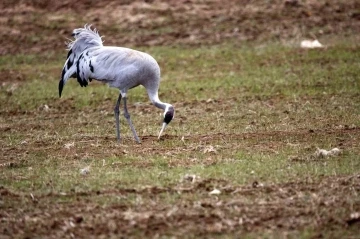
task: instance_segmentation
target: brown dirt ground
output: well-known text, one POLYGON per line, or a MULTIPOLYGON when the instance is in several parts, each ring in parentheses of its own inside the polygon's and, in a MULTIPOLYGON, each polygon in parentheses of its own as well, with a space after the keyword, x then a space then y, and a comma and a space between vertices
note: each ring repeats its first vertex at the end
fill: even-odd
MULTIPOLYGON (((193 182, 183 182, 167 187, 121 188, 101 191, 73 192, 59 195, 51 193, 31 197, 27 194, 12 191, 0 185, 0 202, 18 202, 19 206, 0 211, 0 238, 31 238, 35 236, 49 238, 117 238, 121 234, 123 238, 136 237, 184 236, 188 233, 200 237, 229 233, 239 238, 244 232, 279 232, 279 237, 284 237, 304 228, 311 228, 318 232, 314 237, 323 238, 323 232, 342 230, 356 231, 360 226, 360 215, 351 216, 350 212, 360 212, 360 204, 349 199, 360 195, 360 175, 349 176, 327 177, 277 184, 262 185, 255 181, 252 185, 237 186, 225 180, 213 179, 200 179, 193 182), (108 195, 123 197, 130 196, 141 197, 142 201, 138 205, 120 204, 108 206, 100 206, 91 200, 108 195), (165 193, 183 195, 184 200, 180 200, 173 204, 158 204, 165 193), (194 200, 191 195, 206 195, 216 185, 224 194, 220 197, 205 197, 194 200), (76 198, 76 203, 51 204, 58 197, 76 198)), ((73 29, 84 23, 93 23, 105 37, 107 44, 144 46, 153 45, 195 45, 220 43, 225 40, 238 42, 276 40, 337 35, 345 36, 360 32, 360 2, 356 0, 300 1, 293 0, 255 1, 250 0, 224 1, 209 0, 133 1, 126 0, 116 1, 75 0, 53 1, 29 0, 5 0, 0 2, 0 54, 31 53, 64 49, 64 42, 73 29)), ((29 128, 34 132, 46 134, 46 130, 53 130, 54 125, 43 125, 41 120, 35 120, 25 129, 19 124, 16 129, 5 126, 1 128, 1 132, 13 131, 28 134, 30 143, 25 142, 20 146, 9 146, 2 149, 1 167, 13 167, 27 163, 29 151, 36 152, 51 151, 52 155, 64 153, 64 142, 59 142, 32 138, 29 128), (24 161, 15 161, 21 157, 24 161)), ((255 134, 227 135, 220 134, 195 136, 189 140, 218 142, 230 137, 234 139, 255 138, 265 144, 260 150, 276 151, 288 136, 280 132, 260 132, 255 134), (270 135, 273 141, 267 140, 270 135)), ((323 134, 332 134, 341 137, 350 133, 354 136, 345 142, 349 148, 359 149, 360 128, 348 128, 335 131, 295 132, 305 143, 308 137, 319 137, 323 134)), ((137 150, 140 155, 155 155, 162 152, 153 150, 151 142, 155 140, 153 136, 142 136, 143 145, 131 145, 129 151, 137 150)), ((57 115, 44 116, 35 112, 5 112, 10 120, 19 117, 49 117, 56 119, 57 115)), ((91 153, 109 157, 119 155, 118 147, 115 143, 105 150, 97 150, 91 153)), ((96 140, 80 135, 76 142, 106 144, 108 137, 99 137, 96 140)), ((3 70, 1 75, 18 82, 24 78, 20 73, 3 70)), ((89 155, 88 149, 81 147, 73 152, 80 158, 89 155)), ((135 167, 147 167, 151 163, 137 161, 135 167)), ((59 109, 59 114, 74 113, 74 109, 59 109)), ((171 161, 170 165, 178 166, 185 162, 171 161)), ((64 156, 64 160, 75 158, 67 152, 64 156)), ((245 149, 255 145, 240 145, 245 149)), ((217 163, 210 160, 208 164, 217 163)), ((125 165, 130 162, 118 163, 125 165)))
POLYGON ((36 0, 5 0, 0 2, 0 54, 27 52, 37 52, 55 49, 64 49, 64 43, 58 39, 69 39, 72 30, 86 23, 92 24, 101 30, 101 34, 105 36, 106 44, 125 45, 174 45, 183 44, 200 45, 218 43, 229 39, 235 42, 250 41, 267 41, 272 39, 281 40, 320 37, 336 34, 343 37, 360 32, 360 3, 356 0, 343 1, 335 0, 309 0, 305 1, 293 0, 254 1, 250 0, 223 1, 213 0, 130 1, 126 0, 116 1, 107 0, 103 1, 85 0, 48 1, 36 0))
POLYGON ((360 175, 343 177, 330 177, 319 180, 304 182, 293 182, 263 186, 255 181, 252 185, 244 186, 234 186, 224 180, 217 180, 209 179, 192 182, 184 182, 164 188, 158 187, 145 187, 140 189, 124 188, 114 189, 109 191, 83 192, 76 192, 58 195, 53 193, 37 195, 33 198, 28 195, 11 192, 5 188, 0 188, 0 195, 10 200, 27 205, 26 209, 22 207, 9 209, 0 213, 0 217, 7 226, 0 229, 4 239, 14 235, 23 236, 30 235, 51 238, 92 238, 100 236, 110 237, 116 235, 121 235, 124 239, 133 236, 157 237, 161 235, 182 236, 189 234, 199 237, 226 233, 238 237, 246 232, 271 231, 278 231, 278 237, 284 237, 293 231, 305 228, 315 228, 319 233, 311 236, 315 238, 323 238, 322 231, 333 232, 334 237, 345 236, 336 234, 336 230, 346 228, 349 232, 358 230, 360 221, 359 215, 349 215, 345 209, 339 214, 337 208, 352 208, 359 211, 359 205, 350 205, 347 195, 359 194, 360 175), (141 198, 141 202, 131 207, 127 204, 116 203, 110 206, 101 206, 93 202, 94 198, 100 198, 105 196, 122 197, 127 197, 132 195, 141 198), (174 204, 164 204, 160 203, 163 193, 182 195, 183 200, 179 200, 174 204), (214 184, 224 193, 221 197, 207 197, 214 184), (76 203, 62 203, 54 204, 48 203, 59 198, 76 198, 76 203), (204 199, 197 199, 187 196, 193 194, 202 195, 204 199))

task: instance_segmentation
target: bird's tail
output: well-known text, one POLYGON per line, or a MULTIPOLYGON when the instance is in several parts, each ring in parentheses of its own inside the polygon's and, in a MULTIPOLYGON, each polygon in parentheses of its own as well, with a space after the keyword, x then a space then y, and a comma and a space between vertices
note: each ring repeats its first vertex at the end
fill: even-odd
POLYGON ((76 70, 77 72, 76 66, 80 56, 83 51, 89 48, 99 46, 103 46, 103 42, 101 38, 96 29, 91 29, 91 25, 86 25, 82 28, 74 29, 72 35, 76 39, 67 43, 67 47, 69 51, 67 57, 67 59, 64 65, 58 89, 59 89, 59 94, 60 98, 64 86, 69 78, 76 78, 76 70))
POLYGON ((71 53, 72 53, 77 57, 86 49, 93 47, 99 46, 103 46, 103 42, 100 35, 99 35, 97 30, 95 29, 91 29, 91 25, 85 25, 84 28, 80 28, 74 29, 72 35, 75 39, 75 40, 68 42, 67 45, 69 51, 68 58, 71 53))

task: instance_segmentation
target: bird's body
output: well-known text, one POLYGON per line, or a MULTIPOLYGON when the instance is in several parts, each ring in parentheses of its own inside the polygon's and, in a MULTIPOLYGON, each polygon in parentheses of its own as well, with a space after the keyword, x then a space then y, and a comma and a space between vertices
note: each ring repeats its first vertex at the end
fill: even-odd
POLYGON ((131 49, 122 47, 108 46, 103 46, 101 38, 96 31, 87 26, 83 28, 75 29, 73 33, 75 40, 69 43, 69 52, 62 73, 61 79, 59 83, 59 95, 61 96, 63 87, 68 79, 75 76, 81 86, 87 86, 89 81, 93 79, 107 83, 111 87, 119 89, 120 93, 115 109, 115 113, 117 132, 117 137, 120 141, 119 122, 119 110, 120 100, 124 98, 124 116, 128 121, 133 132, 135 139, 139 142, 136 132, 131 122, 126 105, 126 95, 128 90, 137 86, 142 85, 146 88, 149 98, 155 106, 164 110, 164 122, 159 137, 165 127, 172 119, 174 115, 174 107, 170 104, 161 102, 158 97, 158 92, 160 81, 160 67, 154 58, 146 53, 131 49))

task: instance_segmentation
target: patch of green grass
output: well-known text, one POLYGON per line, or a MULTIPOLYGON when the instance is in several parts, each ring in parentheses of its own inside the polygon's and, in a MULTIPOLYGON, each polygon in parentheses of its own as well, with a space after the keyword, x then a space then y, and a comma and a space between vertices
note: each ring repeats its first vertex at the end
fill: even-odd
MULTIPOLYGON (((39 196, 54 193, 59 197, 41 199, 49 203, 56 202, 66 206, 82 200, 101 205, 105 208, 120 204, 132 208, 154 202, 170 207, 175 205, 203 200, 209 189, 219 186, 224 179, 230 186, 247 186, 255 182, 270 185, 292 182, 312 182, 325 177, 358 174, 360 167, 358 159, 359 151, 360 104, 359 91, 359 46, 335 46, 317 51, 306 51, 273 43, 260 46, 227 44, 210 47, 154 47, 142 49, 158 59, 163 75, 159 93, 162 100, 174 104, 176 111, 175 118, 166 130, 162 140, 156 140, 163 113, 150 104, 145 90, 142 86, 129 91, 129 110, 136 129, 143 142, 140 146, 134 142, 126 120, 121 116, 121 133, 123 140, 120 144, 116 142, 113 108, 119 92, 102 84, 91 82, 87 88, 80 87, 76 81, 71 79, 65 86, 62 98, 58 98, 58 82, 63 64, 64 52, 43 55, 0 56, 0 70, 8 73, 8 78, 0 88, 1 108, 1 144, 3 158, 0 163, 9 163, 0 168, 1 186, 24 195, 39 196), (160 193, 152 198, 140 199, 141 194, 119 195, 121 189, 140 189, 144 187, 182 187, 185 174, 194 174, 202 180, 215 179, 207 188, 184 195, 171 192, 160 193), (327 149, 339 147, 343 153, 335 157, 315 159, 313 155, 317 147, 327 149), (114 193, 86 196, 76 195, 82 192, 110 192, 114 193), (25 79, 12 82, 12 77, 21 73, 25 79), (90 174, 82 175, 80 170, 89 166, 90 174)), ((300 228, 294 235, 306 238, 313 236, 312 228, 300 228)), ((8 201, 4 205, 8 209, 15 204, 8 201)), ((223 199, 230 200, 233 195, 227 195, 223 199)), ((24 196, 23 202, 30 200, 28 196, 24 196)), ((276 236, 270 231, 269 238, 276 236)), ((248 201, 255 199, 250 195, 248 201)))

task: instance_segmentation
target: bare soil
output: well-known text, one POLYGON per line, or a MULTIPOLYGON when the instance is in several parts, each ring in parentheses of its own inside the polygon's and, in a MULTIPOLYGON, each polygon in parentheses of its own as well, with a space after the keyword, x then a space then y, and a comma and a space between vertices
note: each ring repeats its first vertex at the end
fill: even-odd
MULTIPOLYGON (((0 210, 0 238, 99 238, 158 237, 164 235, 181 237, 188 234, 198 237, 218 236, 224 233, 238 237, 245 233, 269 233, 278 237, 297 236, 296 232, 305 229, 312 229, 315 233, 310 236, 316 238, 329 237, 329 230, 336 237, 343 237, 336 232, 347 230, 352 237, 360 227, 360 215, 352 215, 353 212, 360 212, 360 202, 352 199, 360 194, 360 174, 351 176, 323 177, 301 181, 296 179, 292 182, 264 185, 257 181, 249 185, 235 185, 227 180, 215 179, 198 179, 192 182, 184 181, 164 188, 155 186, 139 188, 118 187, 111 190, 88 191, 80 192, 75 191, 64 194, 48 193, 33 195, 13 191, 0 185, 0 205, 19 205, 0 210), (99 206, 95 201, 107 196, 118 197, 138 197, 142 199, 136 204, 120 203, 99 206), (180 195, 184 198, 173 203, 162 203, 165 194, 180 195), (222 191, 222 195, 209 197, 208 193, 215 187, 222 191), (62 202, 54 204, 60 197, 62 202)), ((64 50, 64 41, 69 37, 73 29, 89 23, 100 29, 108 45, 146 46, 157 45, 208 45, 220 43, 226 40, 241 44, 245 41, 287 40, 338 35, 346 36, 360 33, 360 2, 356 0, 343 1, 335 0, 322 1, 310 0, 306 1, 288 0, 261 1, 241 0, 236 1, 196 0, 147 1, 77 0, 52 1, 22 0, 3 0, 0 4, 0 55, 64 50)), ((113 138, 101 135, 95 139, 84 135, 76 136, 73 140, 84 146, 69 150, 64 148, 64 143, 53 138, 36 138, 65 125, 56 119, 64 118, 64 114, 77 114, 65 101, 60 105, 52 105, 57 111, 47 115, 41 108, 38 112, 2 111, 0 116, 6 118, 0 129, 1 134, 10 132, 27 135, 29 140, 19 145, 6 145, 1 150, 0 170, 28 165, 32 155, 46 152, 47 157, 61 156, 64 160, 96 156, 111 157, 136 151, 139 155, 150 156, 166 153, 166 148, 153 148, 155 137, 143 135, 141 145, 130 144, 126 150, 120 150, 113 138), (85 147, 91 144, 107 145, 107 148, 85 147), (19 119, 28 121, 26 128, 19 119), (109 139, 115 142, 108 146, 109 139)), ((262 145, 245 144, 250 142, 228 144, 227 147, 256 148, 260 151, 275 152, 277 148, 284 145, 286 137, 294 137, 305 142, 311 137, 320 137, 324 135, 332 135, 339 138, 339 143, 360 153, 359 148, 360 128, 352 127, 335 130, 299 131, 290 136, 281 132, 261 132, 245 134, 214 134, 194 136, 186 139, 193 142, 199 141, 216 143, 231 138, 233 142, 253 138, 262 145), (340 142, 342 138, 351 135, 345 142, 340 142)), ((24 81, 24 75, 4 69, 0 74, 9 81, 24 81)), ((128 162, 119 161, 117 166, 124 166, 131 163, 135 167, 144 168, 151 166, 151 162, 144 161, 128 162)), ((169 166, 185 166, 190 162, 170 160, 169 166)), ((205 165, 216 164, 217 160, 210 159, 205 165)), ((174 148, 170 154, 177 154, 181 149, 174 148)), ((164 135, 165 140, 174 136, 164 135)), ((199 150, 190 147, 185 150, 199 150)), ((91 115, 89 111, 83 115, 91 115)))
POLYGON ((331 35, 337 35, 343 37, 360 33, 360 3, 356 0, 343 1, 335 0, 320 1, 310 0, 305 1, 293 0, 253 1, 249 0, 225 1, 210 0, 206 1, 197 0, 145 1, 131 1, 125 0, 117 1, 69 0, 65 1, 17 0, 5 0, 0 3, 0 54, 36 52, 65 48, 63 42, 70 37, 72 30, 82 26, 86 23, 91 24, 101 30, 101 34, 105 36, 106 44, 138 46, 151 45, 201 45, 219 43, 225 40, 231 40, 240 44, 244 41, 295 40, 306 38, 318 38, 331 35))
POLYGON ((360 220, 359 215, 349 215, 345 209, 351 207, 355 210, 360 211, 359 205, 350 205, 347 195, 352 195, 355 191, 359 194, 360 175, 356 176, 323 178, 319 180, 304 182, 293 182, 263 186, 255 181, 252 185, 234 186, 229 181, 208 179, 191 182, 186 182, 164 188, 158 187, 145 187, 141 189, 121 188, 106 191, 84 192, 76 192, 58 195, 52 193, 41 195, 32 196, 12 192, 4 188, 0 188, 0 195, 20 205, 27 204, 26 210, 23 206, 0 211, 1 223, 7 227, 1 227, 2 238, 10 238, 14 235, 35 235, 48 238, 80 238, 109 237, 119 235, 124 238, 133 237, 157 237, 161 235, 178 236, 192 235, 196 237, 214 236, 224 233, 239 237, 244 233, 271 232, 273 236, 278 237, 296 236, 293 230, 313 229, 317 232, 310 236, 316 238, 329 237, 329 233, 335 237, 342 237, 347 235, 339 235, 335 231, 347 229, 350 236, 358 231, 360 220), (134 195, 141 198, 141 202, 134 205, 117 203, 109 206, 99 206, 93 199, 104 197, 129 197, 134 195), (165 194, 174 194, 181 195, 182 199, 173 204, 164 204, 161 197, 165 194), (207 197, 214 185, 224 193, 221 197, 207 197), (76 198, 76 203, 50 203, 57 199, 76 198), (190 195, 201 195, 203 199, 194 200, 190 195), (340 214, 338 208, 345 208, 340 214), (323 230, 328 233, 323 235, 323 230))

